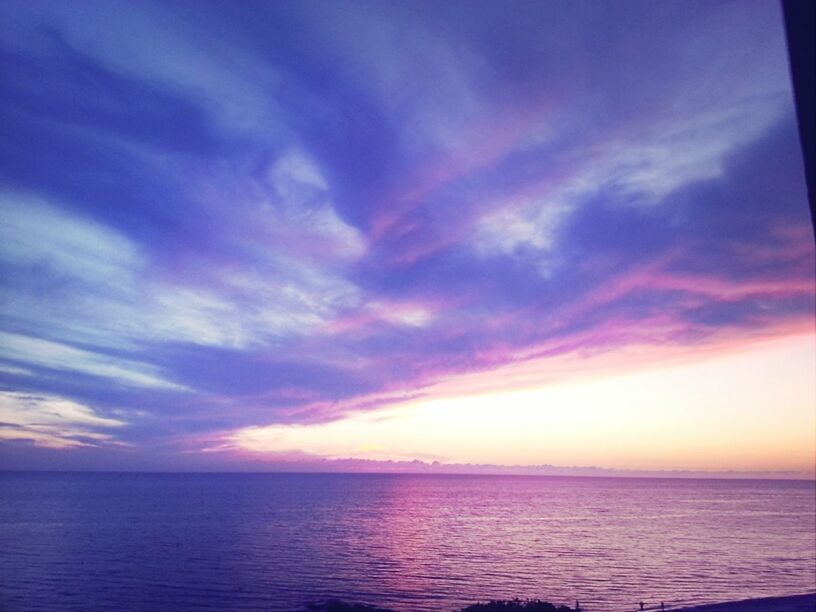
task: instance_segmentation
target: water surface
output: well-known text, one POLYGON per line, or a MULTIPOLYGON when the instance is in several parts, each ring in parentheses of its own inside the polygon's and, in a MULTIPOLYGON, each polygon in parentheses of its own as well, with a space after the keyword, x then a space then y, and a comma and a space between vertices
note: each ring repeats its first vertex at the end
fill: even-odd
POLYGON ((685 604, 816 591, 816 486, 813 482, 408 475, 274 474, 98 474, 0 473, 0 610, 300 610, 310 600, 339 598, 409 610, 447 610, 489 598, 532 597, 573 604, 577 598, 589 610, 625 610, 640 601, 685 604))

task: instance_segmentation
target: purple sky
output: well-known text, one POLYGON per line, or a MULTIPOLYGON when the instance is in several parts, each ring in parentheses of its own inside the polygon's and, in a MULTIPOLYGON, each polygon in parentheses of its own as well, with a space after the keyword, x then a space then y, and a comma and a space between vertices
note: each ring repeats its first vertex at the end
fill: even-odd
POLYGON ((598 354, 637 344, 674 352, 812 329, 814 253, 779 8, 776 2, 269 2, 7 2, 0 3, 0 208, 0 306, 0 462, 15 467, 174 467, 234 465, 198 451, 240 428, 287 423, 318 423, 424 394, 429 385, 543 356, 598 354))

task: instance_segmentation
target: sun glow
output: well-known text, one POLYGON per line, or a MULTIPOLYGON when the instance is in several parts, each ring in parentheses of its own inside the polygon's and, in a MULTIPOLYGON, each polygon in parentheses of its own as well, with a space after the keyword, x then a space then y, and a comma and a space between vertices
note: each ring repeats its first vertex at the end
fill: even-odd
POLYGON ((241 429, 232 438, 241 449, 262 453, 302 452, 322 457, 402 460, 415 458, 458 463, 588 465, 639 469, 782 470, 813 471, 812 458, 816 452, 816 346, 812 333, 752 345, 697 361, 651 367, 625 373, 615 372, 536 387, 428 397, 367 412, 359 412, 337 421, 312 425, 278 425, 241 429))

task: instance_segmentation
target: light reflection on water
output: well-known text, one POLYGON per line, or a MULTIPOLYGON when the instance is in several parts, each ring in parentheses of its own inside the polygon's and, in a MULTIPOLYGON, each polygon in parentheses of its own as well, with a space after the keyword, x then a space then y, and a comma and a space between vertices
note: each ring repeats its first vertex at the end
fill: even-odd
POLYGON ((667 480, 400 475, 190 474, 6 474, 0 474, 0 608, 5 610, 122 609, 164 610, 301 609, 304 602, 332 597, 393 607, 399 610, 447 610, 492 598, 531 597, 572 604, 577 598, 586 610, 632 610, 636 601, 692 603, 816 591, 816 490, 813 482, 667 480))

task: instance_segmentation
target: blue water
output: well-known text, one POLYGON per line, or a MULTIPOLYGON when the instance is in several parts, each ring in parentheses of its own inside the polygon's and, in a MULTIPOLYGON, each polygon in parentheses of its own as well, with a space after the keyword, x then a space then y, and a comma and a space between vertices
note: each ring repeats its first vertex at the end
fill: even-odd
POLYGON ((450 610, 488 598, 533 597, 572 604, 577 598, 587 610, 632 610, 635 602, 684 604, 816 591, 816 486, 813 482, 564 478, 497 476, 270 474, 100 474, 0 473, 0 607, 4 610, 301 610, 306 602, 334 598, 387 606, 400 610, 450 610))

